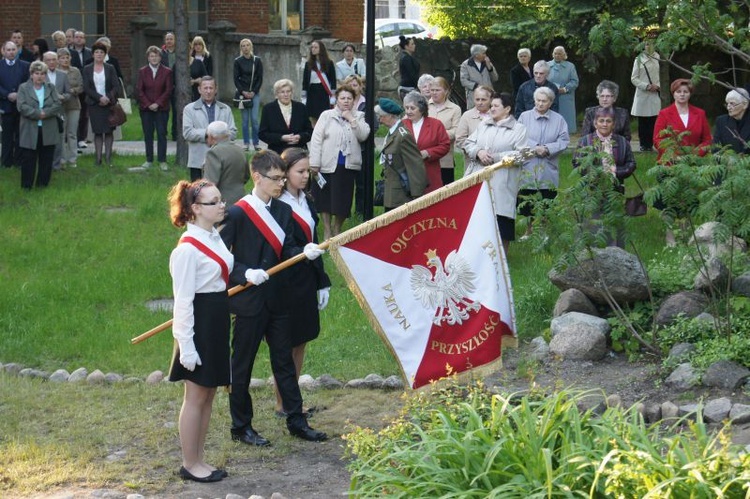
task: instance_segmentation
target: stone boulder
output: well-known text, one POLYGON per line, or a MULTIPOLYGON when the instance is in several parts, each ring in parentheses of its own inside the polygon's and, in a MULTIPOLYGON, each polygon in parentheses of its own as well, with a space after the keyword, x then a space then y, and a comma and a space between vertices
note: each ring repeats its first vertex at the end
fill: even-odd
POLYGON ((722 235, 721 232, 726 230, 724 226, 718 222, 713 221, 705 223, 698 227, 695 231, 690 243, 697 244, 701 247, 702 252, 710 258, 728 256, 731 250, 736 255, 747 251, 747 243, 739 237, 728 237, 730 234, 722 235))
POLYGON ((699 377, 690 363, 684 363, 677 366, 677 367, 669 376, 665 381, 665 384, 679 390, 686 390, 699 384, 699 377))
POLYGON ((717 290, 720 294, 724 294, 730 277, 729 270, 718 257, 712 257, 706 262, 705 267, 701 266, 693 282, 694 290, 706 293, 710 293, 711 288, 717 290))
POLYGON ((572 266, 560 273, 553 269, 549 272, 548 276, 552 283, 562 291, 573 288, 580 290, 592 301, 599 304, 607 304, 606 296, 602 282, 606 284, 614 299, 619 303, 632 303, 648 299, 647 279, 642 267, 637 258, 633 255, 618 247, 610 247, 602 249, 594 249, 594 258, 583 258, 578 266, 572 266))
POLYGON ((528 354, 531 359, 535 361, 542 361, 546 359, 549 354, 550 350, 549 346, 543 337, 539 336, 532 339, 529 345, 529 349, 528 354))
POLYGON ((668 355, 668 359, 675 360, 682 360, 688 357, 691 353, 695 351, 696 349, 695 345, 688 343, 676 343, 670 350, 668 355))
POLYGON ((577 289, 572 288, 564 291, 559 295, 553 311, 553 317, 557 317, 569 312, 579 312, 593 316, 599 316, 598 311, 591 301, 584 293, 577 289))
POLYGON ((750 297, 750 272, 747 272, 733 279, 732 284, 732 292, 743 296, 750 297))
POLYGON ((578 360, 600 360, 608 353, 607 340, 607 335, 610 331, 610 327, 606 320, 577 312, 571 312, 553 319, 551 323, 552 339, 549 346, 551 353, 567 359, 578 360))
POLYGON ((742 424, 750 422, 750 405, 740 404, 734 404, 730 410, 729 417, 733 424, 742 424))
POLYGON ((706 423, 719 423, 726 419, 729 415, 732 407, 732 403, 730 399, 726 397, 709 400, 706 404, 703 410, 703 418, 706 423))
POLYGON ((721 388, 732 390, 739 390, 742 386, 750 377, 750 370, 734 362, 727 360, 720 360, 710 365, 703 376, 702 382, 705 386, 721 388))
POLYGON ((707 298, 701 293, 694 291, 683 291, 670 296, 662 303, 657 313, 655 320, 658 326, 666 326, 672 323, 681 314, 689 318, 695 317, 702 313, 708 304, 707 298))

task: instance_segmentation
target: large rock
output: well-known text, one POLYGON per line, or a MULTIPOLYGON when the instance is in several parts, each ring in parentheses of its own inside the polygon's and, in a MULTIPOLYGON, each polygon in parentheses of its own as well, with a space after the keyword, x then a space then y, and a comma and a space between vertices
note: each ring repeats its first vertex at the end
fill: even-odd
POLYGON ((750 405, 738 404, 734 404, 730 410, 729 417, 733 424, 742 424, 750 422, 750 405))
POLYGON ((584 293, 577 289, 572 288, 564 291, 559 295, 553 311, 553 317, 557 317, 569 312, 579 312, 593 316, 599 316, 598 311, 591 301, 584 293))
POLYGON ((732 292, 743 296, 750 297, 750 272, 747 272, 733 279, 732 284, 732 292))
POLYGON ((720 360, 710 365, 704 374, 702 380, 703 384, 710 387, 715 387, 733 390, 738 390, 750 377, 750 370, 734 362, 727 360, 720 360))
POLYGON ((705 422, 710 423, 718 423, 724 420, 728 417, 733 404, 730 399, 726 397, 715 399, 713 399, 707 402, 703 411, 703 417, 705 422))
POLYGON ((692 318, 697 316, 702 313, 708 304, 707 298, 701 293, 694 291, 680 292, 670 296, 663 302, 658 311, 655 320, 658 325, 663 326, 669 325, 681 314, 688 318, 692 318))
POLYGON ((606 296, 602 282, 606 284, 613 298, 619 303, 632 303, 648 299, 647 279, 642 267, 637 258, 633 255, 618 247, 610 247, 602 249, 594 249, 594 258, 583 258, 578 266, 572 266, 559 274, 554 269, 549 272, 548 276, 552 283, 562 291, 573 288, 580 290, 595 303, 607 304, 606 296))
POLYGON ((720 259, 716 257, 712 257, 706 262, 705 266, 701 266, 697 274, 694 279, 694 290, 710 294, 711 289, 714 289, 721 294, 725 294, 730 274, 727 268, 720 259))
POLYGON ((571 312, 553 319, 551 325, 552 339, 549 346, 550 352, 566 359, 579 360, 601 360, 608 352, 606 336, 609 332, 610 328, 606 320, 576 312, 571 312))
POLYGON ((549 346, 543 337, 539 336, 531 340, 529 349, 528 354, 531 359, 537 361, 542 361, 546 359, 549 354, 550 350, 549 346))
POLYGON ((666 380, 664 384, 680 390, 686 390, 699 384, 699 377, 690 363, 684 363, 677 366, 677 367, 666 380))
POLYGON ((725 227, 718 222, 713 221, 705 223, 698 227, 694 233, 691 243, 700 245, 702 252, 710 258, 728 256, 733 249, 734 256, 747 251, 747 243, 739 237, 729 237, 725 227))

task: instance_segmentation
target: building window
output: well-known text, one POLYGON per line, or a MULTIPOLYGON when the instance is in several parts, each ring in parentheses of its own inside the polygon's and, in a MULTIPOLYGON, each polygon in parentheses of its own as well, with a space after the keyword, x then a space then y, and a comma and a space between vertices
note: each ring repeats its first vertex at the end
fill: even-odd
POLYGON ((88 40, 94 40, 106 34, 106 0, 40 0, 40 17, 42 36, 46 38, 53 32, 58 30, 65 31, 71 27, 86 33, 88 40))
MULTIPOLYGON (((157 28, 166 29, 174 29, 173 5, 175 3, 171 0, 149 0, 149 15, 153 17, 157 22, 157 28)), ((188 5, 188 29, 191 31, 206 31, 208 23, 208 0, 189 0, 188 5)))
POLYGON ((274 32, 291 33, 298 32, 304 28, 303 21, 303 9, 304 7, 303 0, 269 0, 269 32, 274 32))

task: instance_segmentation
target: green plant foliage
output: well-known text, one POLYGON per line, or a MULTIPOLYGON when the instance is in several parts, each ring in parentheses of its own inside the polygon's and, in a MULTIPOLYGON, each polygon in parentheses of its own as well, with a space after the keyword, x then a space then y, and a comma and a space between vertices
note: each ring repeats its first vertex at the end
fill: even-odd
POLYGON ((685 263, 685 258, 687 255, 687 248, 682 247, 665 248, 656 256, 648 262, 647 267, 653 293, 655 297, 660 297, 667 296, 692 287, 694 273, 688 272, 685 263))
MULTIPOLYGON (((612 348, 615 352, 625 352, 631 359, 635 359, 639 357, 641 353, 641 345, 630 333, 620 318, 612 317, 607 320, 611 328, 610 337, 612 348)), ((624 310, 629 324, 640 332, 642 336, 647 337, 655 344, 656 340, 653 335, 652 323, 654 312, 650 302, 640 302, 633 304, 629 309, 624 310)))
POLYGON ((408 400, 401 416, 380 432, 357 428, 345 436, 348 453, 356 457, 350 467, 352 472, 351 497, 521 498, 526 497, 743 497, 750 474, 750 456, 731 446, 723 430, 711 437, 703 423, 690 423, 686 430, 674 437, 662 436, 659 426, 646 426, 636 409, 609 408, 601 417, 577 407, 586 393, 564 391, 553 394, 531 393, 524 395, 491 394, 479 383, 466 387, 452 386, 427 393, 418 393, 408 400))

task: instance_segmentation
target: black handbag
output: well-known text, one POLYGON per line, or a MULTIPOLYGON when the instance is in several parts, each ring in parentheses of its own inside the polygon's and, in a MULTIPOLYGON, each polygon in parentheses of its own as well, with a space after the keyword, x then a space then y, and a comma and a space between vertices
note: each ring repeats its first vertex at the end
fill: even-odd
POLYGON ((64 133, 65 129, 65 122, 63 117, 61 116, 56 116, 56 118, 58 126, 58 132, 60 133, 64 133))
POLYGON ((385 180, 381 179, 375 182, 375 188, 373 202, 374 206, 384 206, 384 200, 385 180))
POLYGON ((625 198, 625 211, 628 216, 633 217, 637 217, 646 215, 648 207, 644 200, 644 191, 640 183, 633 174, 634 179, 641 191, 640 193, 634 196, 625 198))

